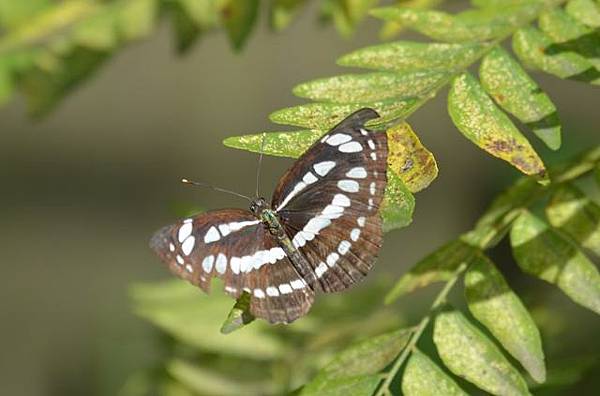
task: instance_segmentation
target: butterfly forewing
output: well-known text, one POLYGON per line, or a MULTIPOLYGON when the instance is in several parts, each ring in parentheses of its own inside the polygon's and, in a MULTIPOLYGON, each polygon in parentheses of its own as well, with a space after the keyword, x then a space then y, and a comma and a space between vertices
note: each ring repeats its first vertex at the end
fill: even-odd
POLYGON ((328 291, 339 291, 362 279, 372 267, 382 243, 382 227, 377 211, 382 200, 386 185, 387 151, 386 134, 369 131, 363 124, 378 115, 370 109, 363 109, 346 119, 311 147, 284 176, 277 187, 273 199, 273 205, 294 245, 307 259, 318 280, 316 287, 328 291))
POLYGON ((209 292, 211 279, 216 276, 223 279, 225 286, 225 292, 234 297, 239 297, 244 290, 253 296, 251 302, 251 311, 255 316, 263 318, 273 323, 290 322, 307 312, 313 301, 313 291, 302 281, 282 249, 261 221, 257 220, 251 212, 238 209, 228 209, 208 212, 163 228, 154 235, 151 241, 151 247, 176 275, 209 292))

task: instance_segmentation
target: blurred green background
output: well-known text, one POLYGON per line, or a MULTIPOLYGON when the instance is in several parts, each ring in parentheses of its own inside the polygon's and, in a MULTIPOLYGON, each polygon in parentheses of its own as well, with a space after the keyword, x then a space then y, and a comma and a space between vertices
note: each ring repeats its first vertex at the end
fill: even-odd
MULTIPOLYGON (((184 203, 209 208, 247 205, 244 201, 206 190, 186 188, 177 181, 182 177, 198 179, 248 194, 254 190, 255 155, 222 147, 221 141, 228 136, 274 129, 265 116, 276 109, 302 102, 291 95, 291 89, 296 83, 340 72, 333 60, 351 50, 378 42, 379 23, 368 19, 350 40, 341 38, 333 28, 317 25, 314 6, 306 8, 286 32, 271 34, 262 20, 245 49, 239 55, 232 52, 223 34, 208 35, 185 57, 176 56, 167 26, 163 26, 148 39, 121 51, 43 120, 31 121, 20 98, 0 109, 1 238, 0 297, 0 393, 4 395, 93 395, 116 394, 131 373, 158 362, 157 331, 132 313, 128 290, 130 283, 171 278, 168 272, 146 246, 152 231, 175 220, 174 208, 184 203)), ((438 178, 429 188, 418 194, 413 225, 387 235, 376 270, 358 289, 368 288, 390 274, 399 275, 424 255, 471 226, 495 194, 517 177, 517 171, 472 146, 450 123, 443 94, 412 115, 409 122, 436 157, 441 171, 438 178)), ((548 345, 564 355, 598 351, 598 318, 570 302, 558 292, 515 271, 508 254, 500 247, 497 261, 530 308, 537 320, 547 322, 555 340, 548 345)), ((555 154, 533 140, 535 147, 550 165, 597 142, 600 101, 597 88, 536 74, 536 79, 556 104, 564 126, 563 148, 555 154)), ((262 190, 269 193, 291 161, 267 157, 263 164, 262 190)), ((431 304, 428 291, 405 296, 398 308, 410 321, 431 304)), ((593 389, 584 385, 581 395, 593 389)))

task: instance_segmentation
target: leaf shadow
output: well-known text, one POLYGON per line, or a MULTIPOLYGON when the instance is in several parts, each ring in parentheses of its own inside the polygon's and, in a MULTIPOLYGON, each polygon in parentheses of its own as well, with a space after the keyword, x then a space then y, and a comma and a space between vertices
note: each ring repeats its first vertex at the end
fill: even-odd
MULTIPOLYGON (((596 29, 588 33, 580 36, 574 39, 568 40, 563 42, 550 44, 544 49, 544 53, 549 56, 558 55, 568 53, 574 53, 580 55, 586 59, 600 57, 600 45, 597 44, 600 42, 600 29, 596 29)), ((600 78, 600 71, 592 65, 587 69, 579 73, 566 77, 569 79, 585 82, 591 82, 600 78)))

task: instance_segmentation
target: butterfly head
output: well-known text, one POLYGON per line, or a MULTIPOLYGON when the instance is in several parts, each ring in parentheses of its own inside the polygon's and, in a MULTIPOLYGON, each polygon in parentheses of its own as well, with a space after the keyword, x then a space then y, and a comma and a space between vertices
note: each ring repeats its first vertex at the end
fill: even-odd
POLYGON ((250 206, 250 210, 255 216, 260 217, 261 217, 262 213, 264 210, 269 208, 269 206, 267 202, 264 198, 260 197, 259 198, 253 199, 250 206))

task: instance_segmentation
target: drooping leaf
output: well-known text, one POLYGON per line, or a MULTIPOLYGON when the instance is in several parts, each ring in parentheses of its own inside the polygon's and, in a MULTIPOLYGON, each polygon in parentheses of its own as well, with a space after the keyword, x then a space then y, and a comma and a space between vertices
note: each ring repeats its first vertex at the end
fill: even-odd
POLYGON ((259 0, 227 0, 221 11, 221 18, 229 37, 231 44, 234 49, 239 50, 244 46, 255 24, 258 13, 259 4, 259 0))
POLYGON ((344 119, 349 114, 355 111, 366 107, 375 109, 380 115, 380 118, 374 119, 367 123, 368 126, 384 126, 394 120, 405 118, 415 110, 418 103, 417 98, 404 98, 400 99, 389 99, 384 101, 374 102, 345 104, 323 103, 313 103, 286 108, 277 111, 271 114, 269 118, 273 122, 280 124, 296 126, 313 129, 328 130, 344 119))
POLYGON ((522 62, 532 68, 538 69, 561 78, 589 82, 593 84, 600 84, 600 72, 593 66, 591 62, 579 54, 572 51, 564 51, 556 47, 551 47, 553 43, 551 39, 537 28, 531 27, 527 27, 518 30, 513 36, 513 50, 522 62))
POLYGON ((254 321, 255 317, 250 312, 251 294, 244 292, 237 300, 228 315, 220 330, 224 334, 228 334, 254 321))
POLYGON ((340 58, 337 63, 343 66, 363 67, 364 68, 397 72, 414 72, 418 71, 437 72, 449 72, 462 70, 476 60, 488 46, 484 44, 469 43, 459 44, 425 43, 400 41, 391 43, 372 46, 355 51, 340 58))
POLYGON ((230 396, 245 395, 261 395, 272 392, 272 387, 265 383, 256 382, 238 381, 217 371, 202 366, 186 360, 176 358, 169 361, 166 365, 166 369, 167 373, 179 382, 195 392, 197 394, 230 396))
POLYGON ((539 331, 529 313, 518 297, 510 288, 502 275, 485 255, 479 255, 473 259, 465 277, 465 293, 469 309, 475 318, 489 330, 511 355, 515 357, 538 383, 545 382, 546 372, 544 362, 544 355, 539 331))
POLYGON ((393 98, 407 98, 420 96, 429 92, 447 77, 446 73, 438 72, 418 71, 400 74, 384 72, 357 74, 349 74, 315 80, 296 86, 293 91, 295 95, 317 101, 346 104, 348 103, 381 101, 393 98))
POLYGON ((436 396, 440 395, 451 396, 466 396, 467 394, 458 386, 454 380, 447 375, 428 357, 420 351, 415 349, 412 353, 404 371, 402 379, 402 391, 404 396, 436 396))
POLYGON ((469 74, 465 73, 455 78, 448 96, 448 107, 451 118, 460 131, 471 141, 489 153, 508 162, 527 175, 535 175, 539 177, 544 177, 546 171, 544 165, 539 157, 527 140, 514 125, 510 119, 500 110, 496 106, 484 91, 476 79, 469 74))
POLYGON ((593 251, 596 255, 600 256, 600 206, 589 198, 573 185, 565 184, 560 187, 553 195, 546 209, 546 215, 553 227, 557 228, 568 235, 574 240, 583 246, 593 251))
POLYGON ((498 46, 485 56, 481 64, 479 73, 482 86, 486 91, 503 109, 512 114, 522 122, 531 127, 534 133, 550 148, 554 150, 559 149, 561 142, 561 127, 556 112, 556 108, 549 98, 538 86, 535 82, 507 52, 498 46))
POLYGON ((480 388, 495 395, 530 395, 526 383, 517 370, 512 366, 493 342, 465 318, 459 311, 454 310, 439 313, 435 321, 433 339, 440 357, 446 366, 455 374, 471 382, 480 388))
POLYGON ((300 9, 306 2, 306 0, 272 0, 270 7, 270 23, 272 28, 276 31, 280 31, 286 28, 291 22, 300 9))
POLYGON ((348 37, 353 34, 357 26, 366 15, 368 10, 378 2, 378 0, 328 0, 324 2, 328 7, 327 13, 328 13, 333 21, 336 28, 341 35, 348 37))
POLYGON ((178 280, 159 283, 135 285, 132 289, 132 295, 135 312, 178 340, 198 349, 223 354, 249 357, 257 359, 266 359, 281 356, 286 353, 282 344, 274 335, 267 332, 268 324, 261 322, 255 323, 251 326, 247 326, 231 334, 225 335, 220 333, 223 312, 227 312, 231 305, 231 299, 224 294, 215 292, 210 296, 205 295, 194 287, 178 280))
POLYGON ((566 3, 565 9, 568 14, 576 20, 581 23, 590 27, 595 28, 600 28, 600 5, 594 2, 594 0, 572 0, 566 3))
POLYGON ((383 230, 386 232, 396 229, 405 227, 411 223, 415 205, 415 201, 414 197, 404 184, 401 178, 392 170, 388 167, 387 174, 387 184, 383 201, 380 207, 379 213, 383 220, 383 230))
POLYGON ((385 299, 386 304, 390 304, 403 295, 436 282, 446 281, 452 278, 457 270, 461 265, 469 262, 473 255, 477 253, 477 249, 460 240, 456 240, 448 243, 437 250, 420 261, 407 273, 403 275, 388 294, 385 299))
POLYGON ((592 262, 575 246, 541 220, 525 210, 514 223, 511 232, 511 243, 516 261, 523 270, 528 273, 557 286, 569 297, 577 303, 595 312, 600 314, 600 274, 592 262))
POLYGON ((395 172, 402 180, 410 192, 414 193, 422 190, 428 187, 431 182, 437 177, 438 171, 437 164, 433 155, 421 142, 408 123, 403 122, 387 130, 389 154, 388 155, 388 164, 391 170, 395 172))
POLYGON ((348 394, 357 395, 372 394, 361 392, 365 389, 371 389, 372 385, 377 386, 382 378, 375 374, 384 369, 400 352, 405 346, 409 339, 411 331, 402 329, 368 339, 353 344, 334 357, 317 375, 314 379, 303 388, 301 395, 343 395, 348 394), (342 393, 351 391, 351 385, 357 384, 361 385, 352 393, 342 393))

